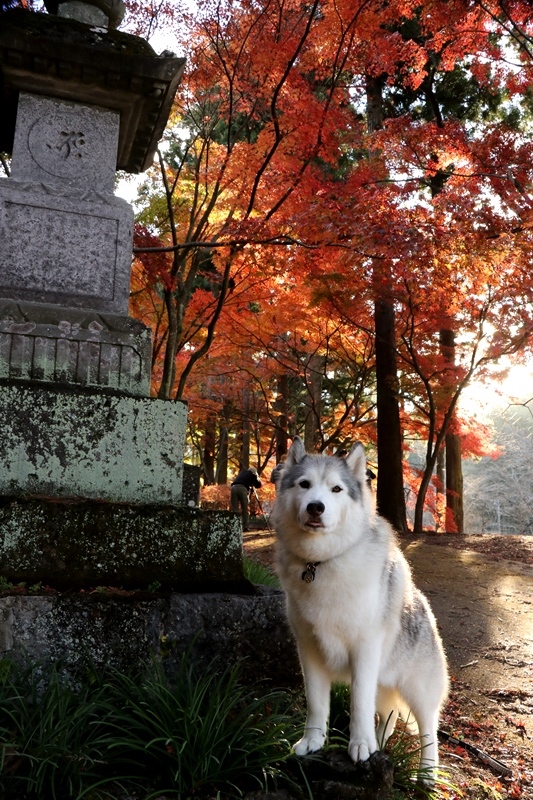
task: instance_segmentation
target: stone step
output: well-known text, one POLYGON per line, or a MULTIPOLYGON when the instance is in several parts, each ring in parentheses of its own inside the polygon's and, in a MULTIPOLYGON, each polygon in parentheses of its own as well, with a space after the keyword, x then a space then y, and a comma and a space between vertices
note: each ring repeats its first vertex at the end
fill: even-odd
POLYGON ((182 507, 143 505, 138 506, 87 502, 65 503, 42 500, 25 501, 9 500, 0 507, 0 575, 12 583, 24 582, 29 585, 41 583, 59 589, 84 589, 106 586, 122 588, 145 589, 154 584, 165 590, 184 591, 234 591, 245 586, 242 559, 242 532, 240 516, 232 512, 212 511, 182 507))
POLYGON ((216 658, 222 666, 233 667, 241 663, 240 677, 246 682, 266 686, 266 691, 273 688, 301 686, 301 675, 295 646, 285 618, 283 594, 274 590, 266 594, 176 594, 139 598, 106 596, 102 594, 51 596, 0 596, 0 657, 7 656, 21 663, 34 662, 57 665, 73 678, 86 668, 113 667, 126 672, 148 661, 152 656, 165 658, 165 668, 171 673, 176 670, 182 655, 188 651, 189 661, 200 668, 209 669, 216 658))

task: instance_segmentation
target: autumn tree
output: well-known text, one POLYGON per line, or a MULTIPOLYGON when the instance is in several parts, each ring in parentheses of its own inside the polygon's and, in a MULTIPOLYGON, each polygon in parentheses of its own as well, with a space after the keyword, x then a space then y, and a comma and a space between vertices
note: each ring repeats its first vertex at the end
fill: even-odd
MULTIPOLYGON (((515 307, 516 317, 506 324, 502 315, 509 310, 519 286, 523 287, 522 248, 529 249, 528 236, 523 229, 523 218, 529 217, 529 203, 515 175, 529 170, 529 146, 516 126, 516 107, 513 114, 500 103, 517 77, 512 71, 490 73, 479 68, 489 57, 504 59, 482 9, 454 3, 454 9, 466 15, 455 17, 453 30, 442 16, 443 4, 422 4, 411 18, 384 27, 386 37, 393 33, 369 92, 368 65, 365 77, 368 107, 370 97, 373 112, 372 161, 382 164, 382 174, 374 177, 389 186, 382 194, 382 203, 387 203, 391 216, 403 217, 403 227, 396 221, 382 227, 382 244, 374 249, 385 264, 391 237, 397 242, 394 271, 385 277, 390 317, 394 302, 408 311, 411 294, 417 295, 417 320, 403 341, 397 324, 393 335, 399 352, 415 330, 417 343, 402 352, 402 371, 420 375, 428 393, 423 404, 414 404, 430 422, 426 430, 428 451, 414 527, 420 531, 425 494, 444 440, 458 442, 454 415, 462 389, 487 360, 523 347, 529 338, 531 319, 522 297, 515 307), (472 296, 467 293, 469 271, 474 278, 477 303, 474 319, 481 320, 482 355, 469 320, 462 322, 461 305, 472 310, 472 296), (400 46, 418 57, 423 68, 406 76, 406 58, 393 59, 400 46), (500 231, 509 236, 511 218, 513 236, 505 269, 501 269, 500 231), (470 336, 470 349, 461 342, 462 365, 456 365, 450 342, 470 336), (488 330, 492 324, 498 328, 498 346, 487 347, 488 330), (398 188, 395 199, 390 187, 394 182, 398 188), (382 122, 384 105, 389 118, 382 122), (487 313, 492 322, 483 328, 487 313), (434 350, 440 336, 440 353, 434 350), (418 335, 423 329, 427 343, 418 335), (431 289, 441 287, 432 298, 431 289), (463 60, 468 51, 470 64, 463 60), (486 229, 491 218, 492 232, 486 229)), ((404 374, 402 393, 407 400, 409 383, 404 374)), ((527 103, 519 117, 527 116, 527 103)))
POLYGON ((339 131, 346 127, 349 116, 335 99, 341 86, 343 34, 326 64, 319 95, 315 90, 313 46, 322 11, 318 0, 310 5, 269 1, 262 4, 200 3, 188 28, 188 71, 177 100, 175 117, 158 160, 162 183, 147 189, 147 208, 140 218, 149 232, 156 230, 160 242, 149 248, 143 230, 135 248, 145 270, 150 270, 150 256, 167 254, 163 279, 159 283, 160 304, 167 322, 157 344, 163 362, 158 381, 158 397, 183 397, 186 381, 193 365, 208 351, 223 304, 234 281, 235 256, 248 246, 291 243, 292 227, 285 214, 294 193, 313 191, 312 164, 319 156, 327 162, 339 131), (208 250, 217 275, 216 298, 201 324, 203 340, 190 356, 180 376, 176 375, 177 357, 190 340, 185 315, 196 289, 201 260, 199 252, 208 250))

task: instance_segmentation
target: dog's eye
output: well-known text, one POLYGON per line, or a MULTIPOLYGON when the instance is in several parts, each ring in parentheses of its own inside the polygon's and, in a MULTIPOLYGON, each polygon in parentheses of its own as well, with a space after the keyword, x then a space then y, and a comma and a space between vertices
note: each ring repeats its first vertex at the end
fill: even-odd
POLYGON ((332 488, 332 492, 337 493, 341 492, 343 488, 337 485, 332 488))
POLYGON ((305 489, 309 489, 311 484, 310 483, 310 482, 306 480, 302 480, 299 485, 300 485, 301 488, 305 489))

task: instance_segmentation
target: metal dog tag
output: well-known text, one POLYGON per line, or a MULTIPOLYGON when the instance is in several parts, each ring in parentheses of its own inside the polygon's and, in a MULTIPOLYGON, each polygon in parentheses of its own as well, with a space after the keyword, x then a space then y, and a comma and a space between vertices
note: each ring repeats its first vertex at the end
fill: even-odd
POLYGON ((310 562, 306 563, 306 568, 302 574, 302 578, 306 583, 310 583, 314 581, 316 572, 316 568, 317 564, 310 562))

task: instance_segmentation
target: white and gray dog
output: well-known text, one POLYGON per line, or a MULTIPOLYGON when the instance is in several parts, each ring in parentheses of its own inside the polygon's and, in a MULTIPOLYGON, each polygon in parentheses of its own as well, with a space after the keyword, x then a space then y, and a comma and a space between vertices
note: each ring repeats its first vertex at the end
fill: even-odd
POLYGON ((298 756, 319 750, 326 740, 331 681, 344 682, 351 686, 351 708, 349 754, 354 761, 365 761, 393 732, 399 712, 410 710, 418 728, 421 744, 421 766, 427 768, 425 781, 431 782, 438 759, 437 729, 440 710, 449 690, 446 660, 434 617, 425 596, 414 586, 408 564, 399 549, 391 525, 377 514, 366 481, 366 460, 363 446, 358 442, 345 458, 306 454, 302 440, 296 436, 276 480, 277 494, 273 517, 278 537, 277 570, 286 596, 287 616, 296 640, 305 683, 308 716, 303 737, 293 747, 298 756))

